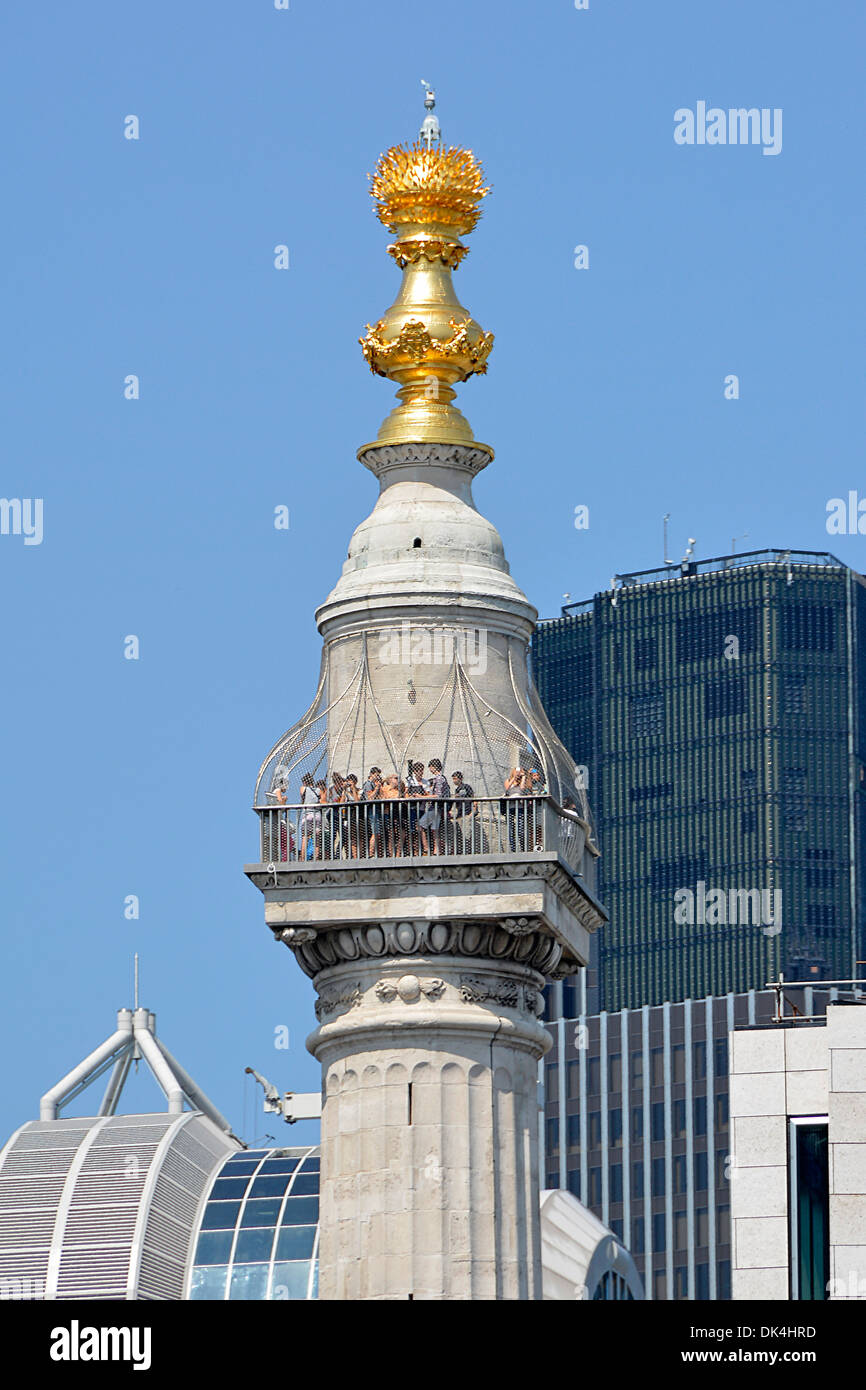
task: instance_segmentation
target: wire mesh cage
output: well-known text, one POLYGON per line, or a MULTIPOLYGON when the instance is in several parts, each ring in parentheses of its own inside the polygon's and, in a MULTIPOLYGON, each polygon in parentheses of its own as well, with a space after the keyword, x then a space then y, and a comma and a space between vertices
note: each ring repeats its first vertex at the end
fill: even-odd
POLYGON ((457 772, 478 798, 503 796, 509 786, 529 795, 547 795, 560 805, 572 808, 588 826, 591 822, 583 775, 550 726, 529 672, 525 645, 508 637, 485 639, 483 659, 478 635, 434 624, 401 624, 326 644, 316 696, 306 713, 275 745, 261 767, 255 788, 255 806, 297 805, 308 799, 345 800, 359 796, 372 768, 393 784, 394 795, 404 795, 413 777, 428 777, 431 762, 438 762, 449 785, 457 772))

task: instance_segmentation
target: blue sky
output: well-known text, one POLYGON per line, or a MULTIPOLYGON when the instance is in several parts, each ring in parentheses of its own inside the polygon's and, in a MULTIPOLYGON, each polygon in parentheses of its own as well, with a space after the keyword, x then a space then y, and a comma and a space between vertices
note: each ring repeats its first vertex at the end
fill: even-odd
MULTIPOLYGON (((367 372, 356 338, 393 300, 398 281, 365 181, 381 149, 414 136, 423 113, 421 77, 435 84, 445 140, 475 149, 494 188, 456 283, 461 300, 497 338, 488 375, 463 386, 458 403, 498 457, 476 484, 476 504, 501 530, 514 574, 545 617, 607 585, 612 573, 661 564, 662 513, 669 512, 673 556, 695 535, 698 558, 761 546, 830 550, 862 570, 864 539, 826 534, 826 501, 866 487, 862 463, 864 209, 861 94, 866 12, 856 1, 761 0, 557 3, 441 0, 437 8, 295 0, 282 12, 269 0, 157 0, 141 5, 7 6, 0 28, 4 211, 0 232, 5 330, 2 340, 3 497, 44 499, 43 543, 0 535, 4 615, 2 827, 2 1137, 38 1111, 38 1096, 113 1028, 114 1010, 130 1001, 133 951, 142 954, 142 994, 169 1046, 249 1140, 273 1130, 249 1097, 248 1063, 285 1088, 317 1089, 318 1068, 303 1046, 313 1022, 311 987, 263 925, 261 898, 241 874, 257 843, 251 791, 260 759, 310 702, 321 648, 312 613, 336 581, 351 532, 375 502, 375 481, 354 459, 392 405, 392 387, 367 372), (697 105, 783 109, 783 149, 775 158, 752 146, 677 146, 673 112, 697 105), (274 246, 289 246, 290 270, 274 270, 274 246), (126 635, 140 638, 140 661, 123 659, 126 635), (124 378, 140 376, 140 400, 124 399, 124 378), (273 529, 277 505, 290 507, 290 530, 273 529), (590 507, 589 530, 574 530, 576 505, 590 507), (589 246, 589 269, 574 270, 575 245, 589 246), (140 897, 139 920, 124 919, 126 895, 140 897), (128 114, 140 118, 140 140, 122 136, 128 114), (739 376, 740 399, 725 400, 724 378, 739 376), (289 1051, 273 1047, 278 1026, 290 1027, 289 1051)), ((129 1100, 150 1109, 156 1098, 140 1079, 129 1100)))

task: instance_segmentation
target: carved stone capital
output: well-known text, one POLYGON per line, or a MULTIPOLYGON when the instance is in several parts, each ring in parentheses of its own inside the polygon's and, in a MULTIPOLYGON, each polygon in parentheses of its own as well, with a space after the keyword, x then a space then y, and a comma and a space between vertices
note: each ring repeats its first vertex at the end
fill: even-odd
POLYGON ((364 449, 360 457, 365 466, 378 477, 391 469, 417 465, 464 469, 475 475, 490 463, 490 451, 478 447, 437 443, 404 443, 406 444, 373 446, 364 449))
POLYGON ((401 977, 395 982, 391 980, 383 979, 376 984, 374 992, 381 1003, 390 1003, 399 998, 406 1004, 414 1003, 423 996, 429 1000, 436 1000, 443 994, 446 987, 444 981, 438 978, 430 979, 421 979, 412 973, 401 977))
POLYGON ((549 977, 562 959, 562 946, 534 919, 516 919, 513 929, 500 920, 480 921, 452 921, 416 919, 400 922, 374 922, 352 927, 301 929, 302 939, 288 939, 285 928, 277 934, 294 952, 301 968, 313 979, 322 970, 340 964, 398 957, 443 956, 476 957, 524 964, 549 977))
POLYGON ((362 988, 360 981, 355 984, 340 991, 332 990, 323 991, 315 1003, 316 1018, 321 1022, 324 1015, 335 1012, 338 1008, 348 1008, 353 1009, 360 1006, 363 998, 362 988))
POLYGON ((315 939, 316 935, 315 929, 309 928, 296 928, 288 927, 277 933, 276 939, 291 947, 307 944, 315 939))

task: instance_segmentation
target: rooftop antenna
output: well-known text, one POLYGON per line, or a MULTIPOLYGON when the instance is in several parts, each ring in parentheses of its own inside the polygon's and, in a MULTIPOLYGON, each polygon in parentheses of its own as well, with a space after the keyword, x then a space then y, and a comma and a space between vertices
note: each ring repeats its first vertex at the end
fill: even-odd
POLYGON ((686 564, 690 561, 696 542, 696 538, 689 538, 687 548, 682 559, 681 563, 686 564))
POLYGON ((432 149, 434 144, 438 145, 441 141, 441 130, 437 117, 433 114, 436 102, 435 92, 427 80, 421 79, 422 86, 426 89, 424 103, 427 113, 421 126, 419 134, 421 142, 427 145, 428 150, 432 149))
POLYGON ((736 544, 738 539, 747 539, 750 533, 746 532, 740 537, 733 537, 731 544, 731 553, 736 555, 736 544))
POLYGON ((663 515, 663 557, 665 566, 673 563, 668 556, 668 523, 670 519, 670 512, 663 515))
MULTIPOLYGON (((134 1009, 136 1012, 139 1008, 139 956, 137 952, 134 955, 134 1009)), ((139 1061, 142 1054, 137 1039, 135 1039, 131 1051, 131 1057, 134 1063, 135 1074, 138 1075, 139 1069, 139 1061)))

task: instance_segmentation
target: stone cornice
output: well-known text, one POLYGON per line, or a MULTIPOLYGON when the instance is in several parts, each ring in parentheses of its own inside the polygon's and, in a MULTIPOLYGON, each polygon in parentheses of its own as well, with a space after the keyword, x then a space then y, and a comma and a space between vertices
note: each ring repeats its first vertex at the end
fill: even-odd
POLYGON ((585 883, 575 877, 563 862, 553 852, 534 855, 531 859, 480 857, 470 864, 465 858, 441 857, 441 862, 398 866, 383 862, 374 866, 361 866, 358 861, 345 861, 319 866, 245 865, 245 872, 253 884, 270 898, 274 890, 285 891, 333 888, 343 890, 365 886, 386 888, 405 885, 450 884, 481 884, 495 882, 519 882, 532 879, 548 882, 563 904, 589 932, 595 931, 608 920, 604 910, 585 883))
POLYGON ((491 462, 491 451, 486 447, 431 442, 427 443, 406 443, 390 445, 365 445, 358 453, 359 460, 376 476, 381 478, 389 470, 420 466, 433 468, 440 467, 463 470, 473 477, 491 462))

